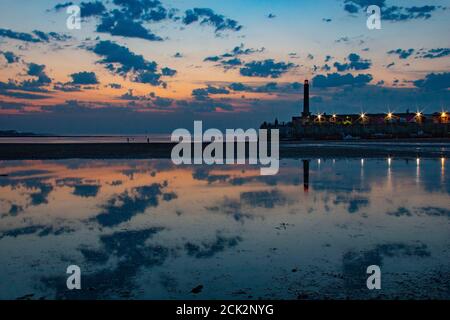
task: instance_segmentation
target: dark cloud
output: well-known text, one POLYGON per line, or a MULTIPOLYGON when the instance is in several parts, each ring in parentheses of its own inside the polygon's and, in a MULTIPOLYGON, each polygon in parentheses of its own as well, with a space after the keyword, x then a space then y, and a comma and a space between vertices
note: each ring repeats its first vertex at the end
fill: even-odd
POLYGON ((21 41, 34 43, 45 42, 49 42, 50 40, 63 41, 70 39, 71 37, 66 35, 53 32, 46 33, 38 30, 33 30, 33 34, 21 32, 16 32, 12 30, 8 29, 0 29, 0 37, 4 37, 21 41))
POLYGON ((21 83, 22 88, 23 87, 38 87, 45 86, 51 83, 52 81, 45 71, 46 66, 45 65, 41 65, 34 63, 29 63, 28 66, 27 75, 34 77, 34 79, 30 80, 26 80, 21 83))
POLYGON ((101 15, 105 13, 106 9, 102 2, 98 1, 93 1, 95 2, 82 2, 80 5, 81 13, 81 17, 86 17, 97 16, 101 15))
POLYGON ((250 48, 245 48, 243 42, 240 46, 236 46, 231 50, 221 55, 206 57, 203 61, 210 62, 220 62, 220 65, 224 67, 224 69, 228 69, 243 65, 243 61, 237 57, 263 52, 265 48, 256 49, 250 48))
POLYGON ((97 32, 108 33, 114 36, 120 36, 134 38, 139 38, 148 40, 153 41, 162 41, 162 38, 154 34, 148 29, 147 29, 139 22, 135 21, 128 17, 124 15, 119 11, 115 10, 109 15, 103 17, 100 23, 97 27, 97 32))
POLYGON ((47 33, 37 30, 34 30, 33 33, 41 40, 45 42, 48 42, 52 40, 61 41, 65 41, 71 39, 71 37, 67 35, 61 34, 55 32, 51 32, 47 33))
POLYGON ((430 59, 434 59, 449 56, 450 54, 450 48, 438 48, 434 49, 431 49, 427 50, 423 49, 418 52, 417 57, 418 58, 430 59))
POLYGON ((101 187, 100 185, 75 185, 74 188, 73 194, 82 197, 96 197, 101 187))
POLYGON ((214 99, 205 98, 207 99, 197 99, 194 101, 178 100, 176 103, 178 107, 187 112, 198 113, 209 113, 214 112, 219 110, 226 111, 233 111, 234 109, 233 105, 231 104, 213 100, 214 99))
POLYGON ((427 90, 444 90, 450 88, 450 72, 446 72, 442 73, 431 73, 427 75, 424 79, 420 79, 413 82, 416 87, 421 88, 427 90))
POLYGON ((263 61, 253 61, 245 64, 245 66, 240 69, 240 73, 242 76, 253 77, 262 77, 279 78, 283 74, 295 67, 294 63, 276 62, 272 59, 268 59, 263 61))
POLYGON ((27 42, 32 42, 37 43, 35 42, 40 42, 42 41, 38 38, 36 38, 32 35, 28 33, 18 32, 13 31, 8 29, 0 29, 0 37, 4 37, 12 39, 19 40, 27 42))
POLYGON ((231 92, 225 88, 221 88, 208 85, 206 88, 201 88, 195 89, 192 91, 192 95, 195 99, 200 100, 204 100, 210 96, 208 95, 223 94, 228 94, 231 92))
POLYGON ((53 8, 55 11, 59 11, 75 4, 72 2, 68 2, 64 3, 56 4, 53 8))
POLYGON ((314 86, 318 88, 335 87, 345 86, 346 85, 359 86, 368 84, 373 78, 371 74, 360 74, 355 77, 351 74, 341 75, 337 73, 327 74, 326 76, 320 75, 315 76, 312 80, 314 86))
POLYGON ((352 70, 366 70, 370 68, 372 64, 370 60, 362 59, 359 55, 355 53, 352 53, 348 55, 347 62, 342 64, 338 62, 334 62, 334 67, 340 72, 352 70))
POLYGON ((8 51, 0 51, 0 54, 3 55, 6 60, 8 64, 16 63, 19 62, 19 57, 12 52, 8 51))
POLYGON ((381 9, 381 15, 383 20, 394 21, 405 21, 417 19, 428 19, 432 17, 432 13, 439 9, 446 10, 446 8, 441 6, 428 5, 420 6, 405 7, 401 6, 387 6, 385 0, 344 0, 344 10, 351 14, 355 14, 360 12, 364 12, 368 6, 373 5, 378 5, 381 9))
POLYGON ((210 25, 215 27, 215 32, 217 33, 221 31, 231 30, 232 31, 238 31, 242 29, 242 27, 237 21, 224 17, 223 15, 217 14, 211 9, 207 8, 193 8, 185 11, 185 15, 182 20, 185 25, 189 25, 195 22, 200 22, 201 25, 210 25))
POLYGON ((99 83, 96 74, 93 72, 80 72, 69 75, 71 76, 73 85, 74 84, 81 85, 88 85, 97 84, 99 83))
POLYGON ((50 96, 41 94, 33 93, 22 92, 8 91, 0 89, 0 95, 10 97, 21 99, 38 100, 46 99, 50 98, 50 96))
POLYGON ((415 50, 412 48, 404 50, 399 48, 400 49, 392 50, 388 51, 387 53, 391 55, 394 54, 398 55, 400 59, 406 59, 411 56, 414 52, 415 50))
MULTIPOLYGON (((158 72, 158 64, 153 61, 146 61, 143 56, 133 53, 127 48, 110 41, 100 41, 91 50, 98 55, 105 57, 98 62, 105 65, 107 69, 122 76, 125 76, 130 73, 134 75, 133 81, 137 82, 146 83, 156 86, 159 85, 164 85, 160 78, 164 75, 158 72)), ((166 74, 171 76, 175 74, 173 70, 168 68, 164 69, 166 74)))

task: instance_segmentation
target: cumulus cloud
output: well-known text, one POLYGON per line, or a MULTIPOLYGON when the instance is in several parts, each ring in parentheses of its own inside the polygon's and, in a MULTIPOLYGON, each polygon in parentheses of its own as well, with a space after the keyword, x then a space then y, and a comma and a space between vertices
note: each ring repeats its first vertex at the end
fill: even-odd
POLYGON ((114 11, 111 15, 103 17, 101 23, 97 27, 97 32, 108 33, 114 36, 121 36, 133 38, 139 38, 148 40, 153 41, 162 41, 162 38, 154 34, 149 30, 144 27, 141 23, 133 20, 124 15, 119 11, 114 11))
POLYGON ((102 2, 98 1, 93 1, 95 2, 82 2, 80 5, 81 13, 81 17, 86 17, 102 15, 106 10, 106 9, 102 2))
POLYGON ((83 85, 88 85, 97 84, 99 83, 96 74, 93 72, 80 72, 69 75, 71 76, 73 85, 74 84, 83 85))
POLYGON ((0 54, 3 55, 6 60, 8 64, 11 64, 19 62, 19 57, 12 52, 8 51, 0 51, 0 54))
POLYGON ((429 59, 434 59, 449 56, 450 54, 450 48, 437 48, 435 49, 431 49, 425 50, 427 49, 421 49, 418 53, 416 57, 418 58, 429 59))
POLYGON ((369 83, 373 79, 372 75, 368 74, 360 74, 356 76, 349 74, 341 75, 337 73, 322 75, 316 75, 312 80, 314 87, 322 88, 333 87, 338 87, 347 85, 358 86, 365 85, 369 83))
POLYGON ((212 9, 208 8, 194 8, 185 11, 185 15, 182 20, 185 25, 189 25, 195 22, 200 22, 201 25, 210 25, 214 27, 216 33, 227 30, 234 31, 240 31, 243 27, 235 20, 227 18, 222 15, 215 13, 212 9))
POLYGON ((192 92, 192 96, 197 100, 205 100, 209 98, 209 95, 225 94, 229 94, 231 92, 225 88, 210 86, 209 84, 206 88, 202 88, 194 89, 192 92))
POLYGON ((442 90, 449 89, 450 87, 450 72, 445 72, 443 73, 431 73, 427 75, 424 79, 420 79, 413 82, 416 87, 421 88, 427 90, 442 90))
POLYGON ((359 55, 355 53, 350 53, 347 58, 348 62, 344 63, 334 62, 334 67, 340 72, 351 70, 366 70, 370 68, 371 66, 371 62, 370 60, 362 59, 359 55))
POLYGON ((160 74, 158 71, 158 64, 153 61, 146 61, 143 56, 133 53, 126 47, 117 44, 111 41, 99 41, 91 50, 98 55, 104 57, 99 63, 104 64, 107 69, 122 76, 125 76, 129 74, 133 74, 133 81, 137 82, 150 84, 155 86, 164 84, 161 80, 161 76, 173 76, 176 71, 169 68, 163 68, 160 74))
POLYGON ((261 61, 253 61, 245 64, 245 66, 240 69, 240 74, 243 76, 250 77, 279 78, 283 74, 295 67, 294 63, 276 62, 272 59, 269 59, 261 61))
POLYGON ((383 20, 394 21, 404 21, 418 19, 428 19, 432 17, 432 13, 439 9, 446 10, 446 8, 441 6, 430 5, 418 6, 407 7, 399 6, 390 6, 386 5, 386 0, 344 0, 344 10, 351 14, 356 14, 360 12, 365 11, 368 6, 372 5, 376 5, 381 8, 382 18, 383 20))
POLYGON ((387 53, 391 55, 396 54, 394 55, 398 55, 400 59, 406 59, 410 57, 414 52, 414 50, 413 48, 407 49, 402 49, 398 48, 400 49, 392 50, 388 51, 387 53))

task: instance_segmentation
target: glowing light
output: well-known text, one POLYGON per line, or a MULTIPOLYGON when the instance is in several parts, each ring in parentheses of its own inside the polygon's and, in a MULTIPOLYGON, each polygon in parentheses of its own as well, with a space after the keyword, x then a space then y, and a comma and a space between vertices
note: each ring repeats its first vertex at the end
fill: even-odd
POLYGON ((361 118, 365 118, 366 114, 364 113, 362 113, 361 116, 361 118))
POLYGON ((388 159, 388 165, 391 166, 391 165, 392 160, 390 156, 388 159))
POLYGON ((393 113, 391 112, 388 113, 388 118, 392 118, 393 117, 393 113))
POLYGON ((333 114, 332 117, 335 118, 338 116, 335 114, 333 114))
POLYGON ((363 167, 364 163, 364 159, 361 159, 361 164, 363 167))
POLYGON ((441 115, 442 118, 445 118, 446 116, 446 112, 442 112, 441 115))
POLYGON ((417 117, 421 117, 422 115, 422 113, 421 112, 417 112, 416 115, 417 117))
POLYGON ((419 165, 420 165, 420 158, 417 158, 416 160, 416 164, 419 165))
POLYGON ((445 157, 442 157, 441 160, 441 164, 443 168, 445 165, 445 157))
POLYGON ((320 114, 316 117, 320 120, 321 120, 322 116, 320 114))

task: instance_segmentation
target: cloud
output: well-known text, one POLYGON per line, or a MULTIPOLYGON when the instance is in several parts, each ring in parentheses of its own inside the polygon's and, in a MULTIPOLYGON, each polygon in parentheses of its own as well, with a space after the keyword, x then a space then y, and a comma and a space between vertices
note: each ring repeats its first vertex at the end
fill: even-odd
POLYGON ((240 75, 250 77, 279 78, 283 74, 287 72, 296 66, 292 63, 276 62, 272 59, 268 59, 263 61, 254 61, 246 63, 244 67, 240 69, 240 75))
POLYGON ((34 30, 33 33, 34 34, 41 40, 45 42, 48 42, 52 40, 61 41, 66 41, 72 38, 71 37, 71 36, 66 35, 54 32, 45 33, 45 32, 37 30, 34 30))
POLYGON ((221 110, 224 111, 233 111, 234 109, 233 105, 227 103, 219 102, 208 98, 203 99, 197 99, 194 101, 178 100, 176 103, 179 108, 186 112, 199 113, 209 113, 221 110))
POLYGON ((437 48, 435 49, 431 49, 427 50, 423 49, 418 52, 417 57, 418 58, 430 59, 434 59, 448 56, 449 54, 450 56, 450 48, 437 48))
POLYGON ((368 6, 373 5, 378 5, 381 9, 382 20, 395 21, 404 21, 418 19, 428 19, 432 17, 432 13, 439 9, 446 10, 446 8, 441 6, 428 5, 420 6, 405 7, 401 6, 387 6, 385 0, 344 0, 344 10, 351 14, 355 14, 361 11, 365 11, 368 6))
POLYGON ((80 72, 72 74, 69 76, 73 79, 72 82, 73 84, 84 85, 88 85, 97 84, 99 83, 96 74, 93 72, 80 72))
POLYGON ((142 26, 142 24, 133 20, 128 17, 123 15, 120 11, 115 11, 111 14, 103 17, 100 24, 97 27, 97 32, 108 33, 114 36, 121 36, 133 38, 139 38, 148 40, 153 41, 162 41, 162 38, 154 34, 149 30, 142 26))
POLYGON ((19 62, 19 57, 12 52, 8 51, 0 51, 0 54, 3 55, 6 60, 8 64, 16 63, 19 62))
POLYGON ((394 54, 398 55, 400 59, 406 59, 411 56, 414 52, 415 50, 412 48, 404 50, 399 48, 400 49, 392 50, 388 51, 387 53, 391 55, 394 54))
POLYGON ((369 83, 372 79, 372 75, 368 74, 360 74, 355 77, 351 74, 341 75, 337 73, 327 74, 326 76, 320 75, 315 76, 312 80, 315 87, 321 88, 334 87, 338 87, 346 85, 365 85, 369 83))
POLYGON ((32 35, 28 33, 17 32, 7 29, 0 29, 0 37, 4 37, 12 39, 19 40, 27 42, 40 42, 42 41, 38 38, 36 38, 32 35))
POLYGON ((96 2, 82 2, 80 5, 81 13, 81 17, 86 17, 97 16, 101 15, 105 13, 106 9, 102 2, 98 1, 94 1, 96 2))
POLYGON ((30 76, 37 77, 37 79, 25 81, 21 84, 25 86, 27 85, 30 86, 41 86, 46 85, 51 83, 51 79, 49 78, 45 72, 45 65, 41 65, 33 63, 29 63, 28 65, 28 69, 27 74, 30 76))
POLYGON ((125 76, 130 73, 134 75, 133 81, 137 82, 150 84, 156 86, 165 84, 159 79, 164 75, 173 76, 176 71, 168 68, 163 68, 162 73, 158 73, 158 64, 153 61, 146 61, 142 55, 136 54, 130 51, 127 47, 121 46, 111 41, 99 41, 91 50, 98 55, 105 57, 99 63, 104 64, 107 69, 122 76, 125 76))
POLYGON ((235 47, 231 50, 223 54, 219 55, 206 57, 204 60, 206 62, 219 62, 221 66, 227 69, 234 68, 243 64, 243 61, 237 57, 249 55, 256 53, 264 52, 265 48, 256 49, 250 48, 245 48, 245 46, 242 42, 240 45, 235 47))
POLYGON ((211 9, 207 8, 194 8, 185 11, 185 15, 182 20, 185 25, 189 25, 195 22, 201 21, 200 22, 201 25, 210 25, 214 27, 216 33, 227 30, 234 31, 239 31, 243 28, 237 21, 224 17, 223 15, 217 14, 211 9))
POLYGON ((424 79, 420 79, 413 82, 416 87, 421 88, 427 90, 444 90, 450 88, 450 72, 446 72, 442 73, 431 73, 427 75, 424 79))
POLYGON ((38 30, 34 30, 32 34, 28 33, 20 32, 16 32, 12 30, 8 29, 0 29, 0 37, 3 37, 21 41, 34 43, 45 42, 49 42, 50 40, 63 41, 70 39, 71 37, 66 35, 53 32, 46 33, 38 30))
POLYGON ((46 99, 50 98, 50 96, 41 94, 31 93, 22 92, 8 91, 0 89, 0 95, 15 98, 21 99, 38 100, 46 99))
POLYGON ((334 63, 334 67, 340 72, 351 70, 366 70, 370 68, 371 66, 371 61, 369 60, 362 59, 359 55, 355 53, 352 53, 348 55, 348 62, 343 64, 336 62, 334 63))
POLYGON ((203 100, 207 99, 209 95, 222 94, 228 94, 231 92, 230 91, 224 88, 222 88, 211 86, 208 85, 206 88, 202 88, 194 89, 192 92, 192 96, 197 100, 203 100))

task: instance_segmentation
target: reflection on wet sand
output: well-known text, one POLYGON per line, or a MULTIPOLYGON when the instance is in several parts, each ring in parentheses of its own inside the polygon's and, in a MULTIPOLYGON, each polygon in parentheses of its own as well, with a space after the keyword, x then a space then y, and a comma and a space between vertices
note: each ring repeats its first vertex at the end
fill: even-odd
POLYGON ((230 298, 243 299, 274 298, 286 299, 357 298, 450 298, 449 237, 450 209, 449 205, 450 181, 444 178, 446 161, 442 159, 388 159, 289 159, 281 161, 280 173, 275 176, 260 176, 258 166, 194 166, 176 167, 168 160, 119 160, 3 161, 0 168, 0 282, 14 284, 0 290, 0 298, 62 299, 93 298, 107 299, 230 298), (383 291, 369 291, 365 287, 365 266, 379 264, 383 273, 383 291), (65 285, 66 269, 72 263, 82 268, 82 291, 68 291, 65 285), (203 290, 191 290, 201 285, 203 290))

